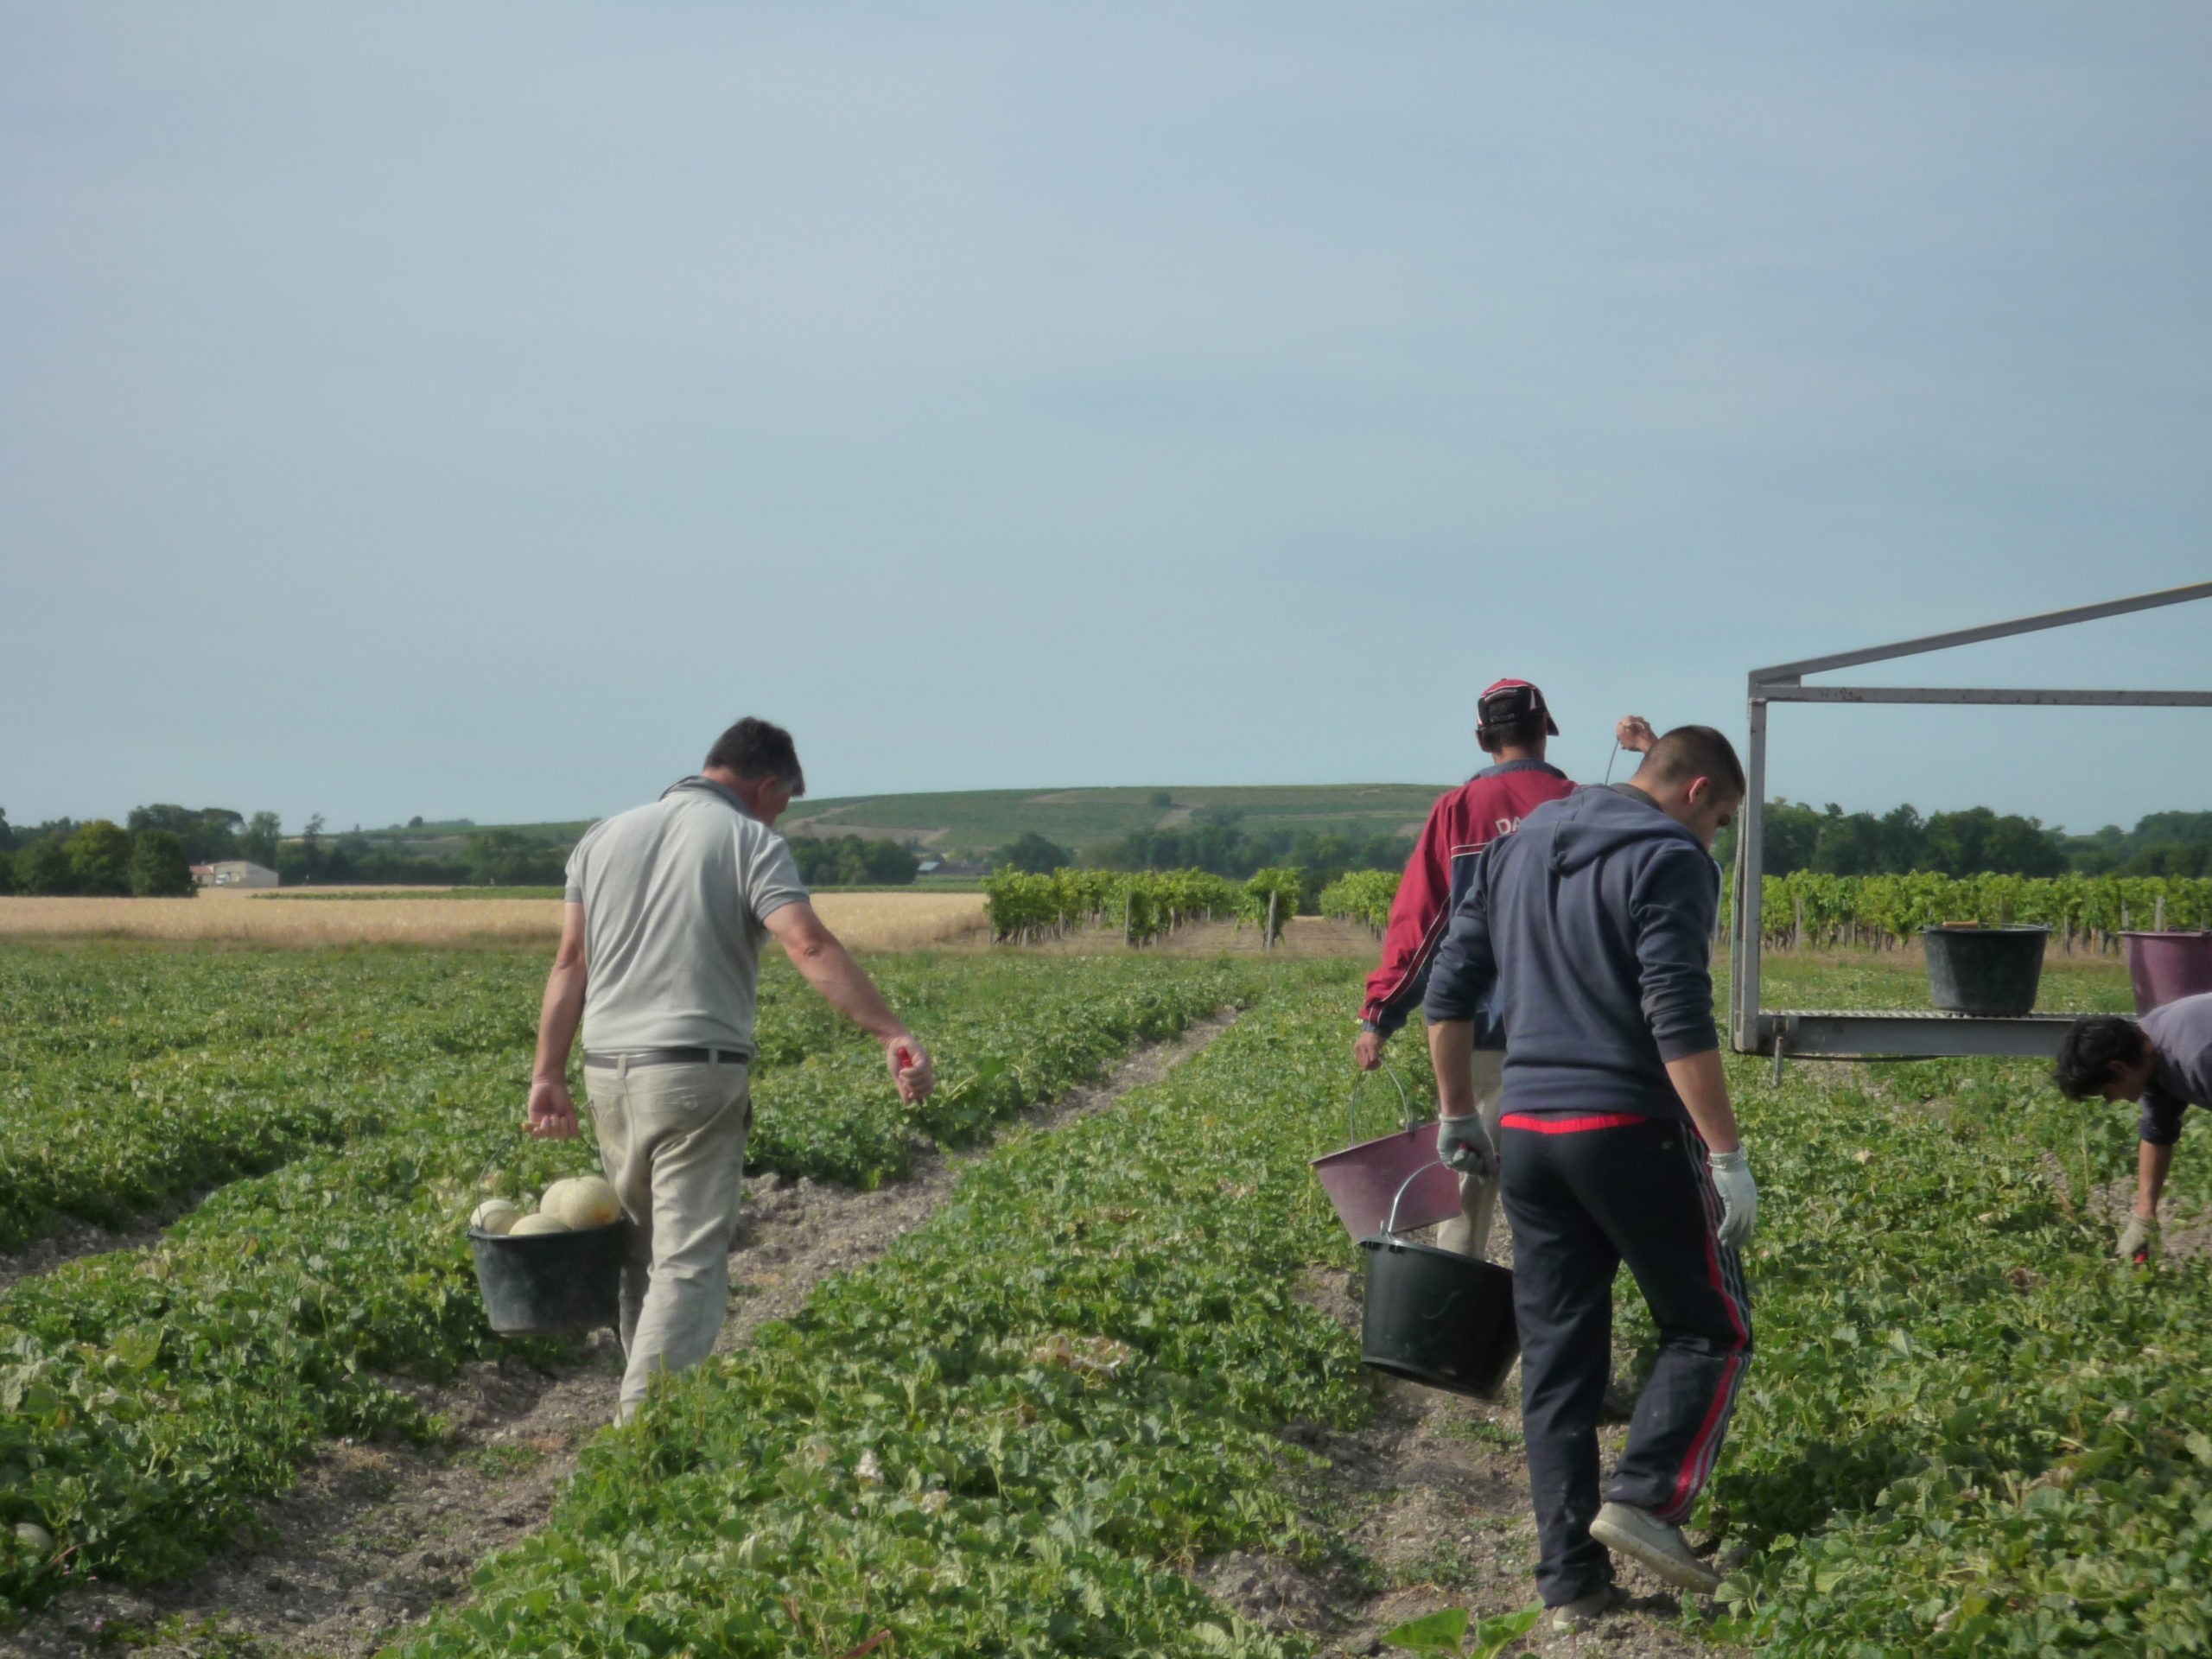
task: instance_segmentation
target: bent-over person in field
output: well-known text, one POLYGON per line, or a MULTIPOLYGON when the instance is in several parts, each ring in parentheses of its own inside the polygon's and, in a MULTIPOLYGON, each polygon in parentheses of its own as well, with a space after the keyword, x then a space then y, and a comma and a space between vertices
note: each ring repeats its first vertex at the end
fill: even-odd
POLYGON ((924 1100, 934 1086, 931 1058, 812 907, 787 843, 772 825, 805 787, 792 739, 781 727, 747 717, 721 734, 700 773, 673 784, 657 801, 596 823, 576 845, 568 867, 563 933, 544 995, 525 1125, 539 1138, 574 1138, 579 1128, 566 1071, 581 1024, 587 1090, 602 1162, 633 1229, 621 1287, 620 1333, 626 1361, 617 1421, 634 1414, 656 1372, 685 1370, 711 1353, 729 1300, 728 1261, 741 1202, 760 945, 772 934, 814 989, 882 1044, 893 1084, 905 1102, 924 1100))
POLYGON ((2147 1264, 2158 1255, 2159 1204, 2188 1107, 2212 1109, 2212 993, 2177 999, 2146 1012, 2139 1022, 2114 1015, 2088 1015, 2070 1026, 2056 1061, 2056 1078, 2063 1092, 2075 1101, 2098 1096, 2110 1102, 2139 1103, 2138 1185, 2132 1215, 2119 1240, 2116 1254, 2138 1264, 2147 1264))

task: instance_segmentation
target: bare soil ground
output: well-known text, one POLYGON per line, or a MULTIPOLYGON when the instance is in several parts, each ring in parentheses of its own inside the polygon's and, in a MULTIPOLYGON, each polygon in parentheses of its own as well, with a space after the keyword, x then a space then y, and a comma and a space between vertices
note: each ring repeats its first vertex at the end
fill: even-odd
MULTIPOLYGON (((374 1652, 435 1608, 461 1595, 483 1558, 522 1539, 543 1522, 583 1443, 612 1421, 621 1361, 611 1332, 578 1344, 569 1365, 548 1374, 513 1357, 472 1365, 454 1385, 436 1387, 393 1380, 446 1421, 447 1435, 430 1446, 336 1444, 326 1447, 291 1490, 261 1504, 257 1535, 190 1576, 162 1586, 75 1593, 0 1636, 0 1653, 36 1659, 115 1649, 119 1641, 152 1659, 238 1659, 246 1655, 357 1656, 374 1652)), ((738 1344, 762 1323, 797 1313, 824 1276, 864 1266, 931 1216, 950 1195, 963 1166, 980 1154, 919 1154, 911 1179, 871 1194, 765 1176, 747 1179, 746 1216, 733 1257, 733 1306, 721 1345, 738 1344)), ((1075 1090, 1021 1121, 1046 1131, 1111 1105, 1205 1048, 1236 1017, 1227 1013, 1169 1041, 1135 1052, 1098 1084, 1075 1090)))
MULTIPOLYGON (((1331 1657, 1387 1654, 1381 1635, 1412 1618, 1455 1605, 1487 1618, 1535 1605, 1535 1534, 1521 1445, 1516 1372, 1493 1404, 1375 1376, 1376 1409, 1370 1421, 1349 1433, 1313 1424, 1292 1424, 1283 1437, 1321 1454, 1328 1466, 1306 1495, 1310 1513, 1339 1537, 1342 1553, 1328 1569, 1315 1573, 1281 1559, 1241 1553, 1203 1562, 1193 1576, 1208 1592, 1262 1625, 1306 1633, 1331 1657)), ((1507 1651, 1555 1656, 1602 1653, 1626 1659, 1676 1659, 1726 1653, 1681 1627, 1678 1596, 1627 1560, 1616 1560, 1617 1580, 1632 1597, 1630 1605, 1580 1636, 1554 1632, 1544 1620, 1507 1651)), ((1362 1284, 1357 1272, 1313 1269, 1300 1290, 1306 1300, 1357 1333, 1362 1284)), ((1510 1241, 1501 1222, 1492 1235, 1491 1258, 1510 1266, 1510 1241)), ((1615 1427, 1600 1432, 1605 1457, 1618 1456, 1626 1431, 1615 1427)))
POLYGON ((195 1207, 206 1194, 195 1193, 175 1199, 119 1231, 76 1218, 67 1219, 55 1230, 13 1254, 0 1255, 0 1294, 25 1280, 40 1276, 80 1257, 112 1251, 146 1249, 157 1241, 163 1229, 195 1207))
MULTIPOLYGON (((2175 1265, 2212 1255, 2212 1212, 2201 1211, 2169 1192, 2160 1205, 2159 1262, 2175 1265)), ((2133 1179, 2104 1183, 2095 1189, 2091 1202, 2092 1213, 2118 1232, 2125 1229, 2133 1215, 2136 1188, 2133 1179)))

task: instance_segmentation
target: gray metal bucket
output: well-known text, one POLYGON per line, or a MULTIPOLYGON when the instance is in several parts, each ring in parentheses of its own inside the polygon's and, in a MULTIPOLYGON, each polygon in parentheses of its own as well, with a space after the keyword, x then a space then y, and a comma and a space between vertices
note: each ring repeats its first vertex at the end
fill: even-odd
POLYGON ((1929 926, 1923 929, 1932 1003, 1938 1010, 1983 1016, 2018 1016, 2033 1011, 2050 930, 2044 926, 1975 927, 1929 926))
POLYGON ((1370 1368, 1439 1389, 1484 1399, 1495 1398, 1519 1354, 1511 1272, 1503 1267, 1398 1237, 1394 1216, 1380 1234, 1361 1240, 1364 1279, 1361 1361, 1370 1368))
POLYGON ((504 1336, 551 1335, 618 1325, 621 1271, 629 1245, 631 1224, 626 1219, 601 1227, 574 1232, 505 1236, 471 1230, 468 1234, 480 1290, 492 1328, 504 1336))

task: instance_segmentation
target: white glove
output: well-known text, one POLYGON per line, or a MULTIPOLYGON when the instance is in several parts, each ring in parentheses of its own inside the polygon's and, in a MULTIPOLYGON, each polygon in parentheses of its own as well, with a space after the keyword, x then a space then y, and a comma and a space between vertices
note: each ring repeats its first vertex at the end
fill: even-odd
POLYGON ((1724 1206, 1718 1234, 1719 1243, 1724 1249, 1738 1249, 1747 1242, 1752 1231, 1758 1207, 1758 1190, 1747 1164, 1746 1154, 1741 1149, 1710 1154, 1708 1163, 1724 1206))
POLYGON ((2159 1230, 2157 1218, 2131 1215, 2128 1224, 2120 1236, 2115 1253, 2121 1259, 2146 1265, 2156 1259, 2158 1253, 2159 1230))
POLYGON ((1438 1157, 1446 1166, 1476 1180, 1487 1182, 1496 1178, 1498 1167, 1497 1153, 1478 1112, 1456 1117, 1443 1117, 1439 1120, 1437 1136, 1438 1157))

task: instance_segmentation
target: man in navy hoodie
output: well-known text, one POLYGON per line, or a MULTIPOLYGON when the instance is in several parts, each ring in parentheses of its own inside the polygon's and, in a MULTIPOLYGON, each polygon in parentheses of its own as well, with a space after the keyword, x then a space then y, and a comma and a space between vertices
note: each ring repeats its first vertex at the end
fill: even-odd
POLYGON ((1539 1589, 1562 1628, 1577 1629, 1626 1599, 1613 1584, 1609 1549, 1630 1555, 1675 1586, 1710 1594, 1720 1576, 1690 1552, 1679 1530, 1713 1468, 1751 1347, 1750 1309, 1738 1251, 1749 1236, 1757 1204, 1721 1070, 1710 969, 1720 880, 1709 846, 1743 800, 1745 778, 1731 744, 1713 728, 1691 726, 1662 736, 1628 785, 1585 789, 1530 810, 1517 832, 1491 842, 1439 948, 1424 1006, 1440 1096, 1440 1147, 1448 1162, 1478 1167, 1502 1153, 1503 1205, 1512 1233, 1525 1440, 1540 1539, 1539 1589), (1659 1327, 1659 1355, 1601 1503, 1597 1419, 1610 1372, 1612 1279, 1624 1260, 1635 1275, 1659 1327), (1470 1086, 1471 1027, 1495 988, 1505 1026, 1501 1149, 1491 1147, 1470 1086))

